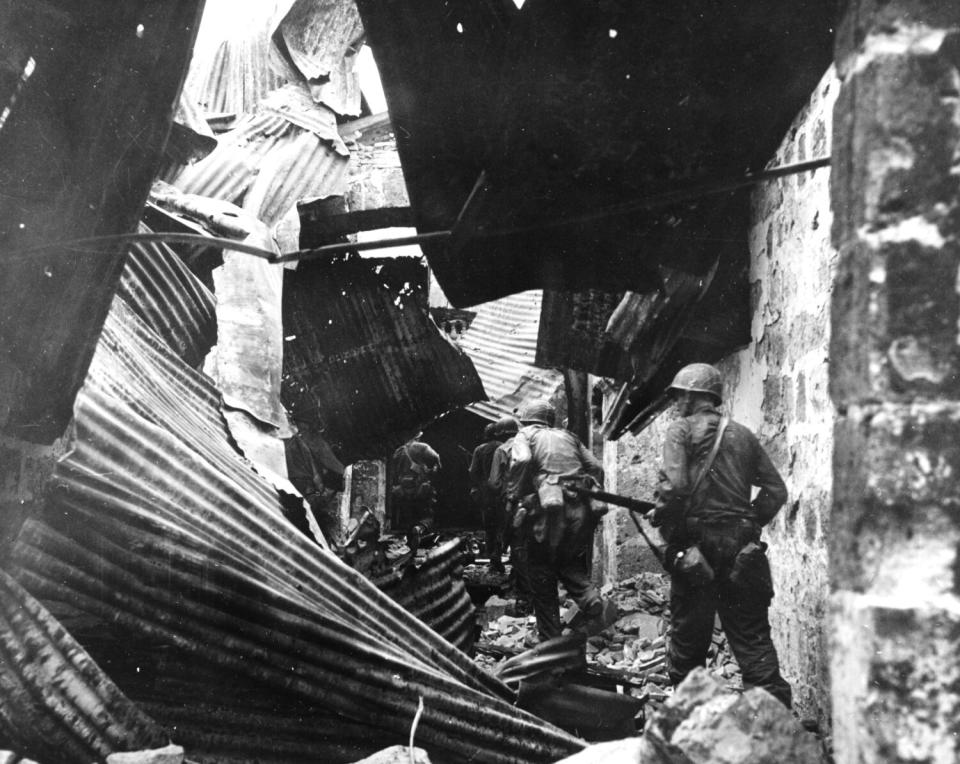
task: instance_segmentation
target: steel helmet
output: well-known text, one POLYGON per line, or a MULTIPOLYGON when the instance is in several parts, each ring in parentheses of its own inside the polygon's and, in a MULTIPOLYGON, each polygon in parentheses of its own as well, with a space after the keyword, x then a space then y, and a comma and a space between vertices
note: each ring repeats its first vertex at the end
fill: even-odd
POLYGON ((678 391, 686 391, 704 393, 714 396, 718 404, 722 401, 723 382, 720 372, 712 365, 701 363, 693 363, 682 368, 675 376, 667 391, 671 393, 678 391))
POLYGON ((521 410, 519 419, 523 424, 540 423, 553 428, 556 416, 555 408, 549 403, 542 401, 536 401, 525 405, 521 410))
POLYGON ((497 433, 497 427, 496 423, 488 423, 484 428, 483 433, 483 437, 489 439, 495 437, 497 433))
POLYGON ((498 419, 495 424, 496 432, 501 435, 515 435, 519 429, 519 422, 514 416, 507 415, 498 419))

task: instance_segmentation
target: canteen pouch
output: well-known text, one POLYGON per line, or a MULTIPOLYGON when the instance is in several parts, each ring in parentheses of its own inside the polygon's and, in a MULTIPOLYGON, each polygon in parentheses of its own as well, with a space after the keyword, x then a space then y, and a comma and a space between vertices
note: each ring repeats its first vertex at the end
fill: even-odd
POLYGON ((564 506, 564 493, 563 489, 555 475, 549 475, 539 487, 537 491, 541 507, 546 511, 562 509, 564 506))

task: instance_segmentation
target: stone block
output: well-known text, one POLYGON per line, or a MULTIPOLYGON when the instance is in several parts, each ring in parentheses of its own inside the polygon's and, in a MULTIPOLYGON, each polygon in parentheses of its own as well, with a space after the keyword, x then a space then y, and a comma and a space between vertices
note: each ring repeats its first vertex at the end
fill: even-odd
POLYGON ((123 752, 110 754, 106 758, 107 764, 182 764, 184 757, 184 748, 171 744, 163 748, 131 752, 123 752))
POLYGON ((411 751, 407 746, 401 745, 396 745, 378 752, 361 760, 356 761, 354 764, 411 764, 411 760, 415 764, 430 764, 430 759, 426 752, 422 749, 417 747, 413 747, 413 755, 411 758, 411 751))
POLYGON ((741 695, 733 694, 719 697, 695 708, 687 719, 675 730, 671 743, 682 751, 694 764, 778 764, 785 761, 794 764, 821 764, 823 758, 820 746, 815 736, 806 731, 788 710, 764 689, 752 688, 741 695))
POLYGON ((656 639, 659 635, 660 624, 662 620, 659 616, 651 615, 646 613, 636 612, 625 616, 616 621, 615 628, 619 631, 626 634, 636 635, 639 640, 647 640, 652 641, 656 639))
POLYGON ((645 747, 643 762, 692 762, 696 764, 778 764, 785 761, 794 764, 820 764, 822 756, 819 744, 815 737, 804 730, 788 709, 766 691, 755 688, 741 694, 727 692, 720 682, 703 669, 695 669, 683 682, 657 715, 650 722, 644 734, 645 747))
POLYGON ((834 474, 841 477, 834 486, 834 504, 831 517, 830 560, 832 581, 840 588, 886 593, 902 591, 918 596, 939 596, 953 591, 956 550, 960 542, 960 526, 957 522, 956 474, 960 474, 960 402, 931 402, 927 403, 852 406, 835 426, 834 474))
POLYGON ((855 64, 856 57, 869 35, 893 30, 908 20, 915 25, 921 24, 935 28, 951 28, 960 24, 960 7, 956 3, 939 0, 848 0, 843 4, 850 10, 840 14, 840 20, 835 38, 835 59, 841 76, 845 76, 855 64))
POLYGON ((490 623, 505 615, 508 608, 511 604, 511 601, 502 598, 496 595, 492 595, 484 604, 484 609, 487 623, 490 623))
POLYGON ((832 597, 833 643, 831 647, 831 673, 833 689, 834 756, 837 764, 878 764, 882 762, 924 762, 928 764, 950 764, 960 760, 960 599, 947 597, 922 605, 914 597, 867 595, 843 592, 832 597))

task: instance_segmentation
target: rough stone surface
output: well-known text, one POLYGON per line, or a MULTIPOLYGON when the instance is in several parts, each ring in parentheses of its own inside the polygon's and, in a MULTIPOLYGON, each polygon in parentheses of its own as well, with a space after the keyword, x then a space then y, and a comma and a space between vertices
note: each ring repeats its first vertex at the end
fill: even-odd
POLYGON ((836 508, 831 541, 831 577, 837 588, 888 595, 903 595, 918 603, 921 598, 937 598, 957 591, 956 571, 957 551, 960 546, 960 498, 956 490, 956 475, 960 473, 960 404, 948 400, 902 404, 891 403, 851 407, 837 426, 835 470, 840 477, 835 493, 836 508))
MULTIPOLYGON (((771 623, 784 674, 793 687, 795 707, 802 716, 816 719, 827 730, 830 717, 826 650, 827 542, 833 491, 831 473, 835 411, 828 392, 831 294, 839 256, 829 240, 832 224, 828 184, 830 171, 821 169, 758 185, 752 199, 752 219, 749 243, 753 317, 751 345, 719 364, 725 376, 726 410, 757 433, 787 483, 790 499, 763 535, 769 545, 776 593, 771 609, 771 623)), ((627 436, 605 446, 606 475, 616 475, 615 491, 631 496, 650 497, 655 489, 663 435, 673 416, 667 412, 636 436, 627 436)), ((832 71, 825 75, 804 111, 795 120, 770 165, 784 165, 829 155, 833 105, 839 85, 832 71)), ((638 553, 645 546, 628 519, 608 518, 597 567, 609 581, 630 573, 630 565, 658 567, 655 561, 638 553)))
POLYGON ((184 757, 184 749, 180 746, 171 744, 163 748, 133 752, 114 753, 106 757, 107 764, 182 764, 184 757))
POLYGON ((843 592, 832 598, 832 619, 835 625, 832 649, 835 718, 834 737, 837 764, 860 764, 864 762, 923 762, 927 764, 951 764, 960 760, 960 605, 955 598, 943 598, 942 604, 916 607, 912 597, 864 595, 843 592))
POLYGON ((643 762, 691 762, 698 764, 820 764, 822 757, 819 743, 814 736, 804 730, 789 711, 766 691, 755 688, 740 694, 728 693, 719 682, 702 669, 697 669, 689 675, 659 713, 650 722, 644 736, 643 762))
POLYGON ((837 764, 888 762, 946 763, 960 760, 960 505, 956 490, 960 435, 960 293, 960 205, 956 167, 960 137, 960 4, 945 2, 864 0, 848 3, 838 36, 837 59, 844 77, 836 107, 831 191, 836 215, 831 237, 842 254, 833 296, 830 389, 840 415, 836 425, 834 529, 831 546, 832 614, 831 670, 834 702, 834 751, 837 764))
POLYGON ((819 744, 815 737, 803 729, 787 709, 766 691, 756 688, 739 695, 732 695, 716 698, 694 709, 675 731, 671 743, 683 751, 689 759, 697 764, 779 764, 786 761, 795 764, 820 764, 822 757, 819 744))

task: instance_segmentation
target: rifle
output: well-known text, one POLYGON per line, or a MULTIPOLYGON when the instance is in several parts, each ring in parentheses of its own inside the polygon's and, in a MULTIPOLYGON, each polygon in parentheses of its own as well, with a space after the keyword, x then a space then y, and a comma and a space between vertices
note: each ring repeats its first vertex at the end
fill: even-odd
POLYGON ((598 490, 576 487, 575 490, 582 496, 599 499, 607 503, 612 504, 626 508, 634 512, 644 515, 657 506, 652 502, 634 499, 616 494, 611 493, 598 490))
POLYGON ((652 502, 634 499, 607 492, 577 487, 573 488, 581 497, 595 498, 628 509, 632 520, 637 529, 660 564, 666 568, 664 552, 652 541, 638 520, 636 514, 642 517, 657 506, 652 502))

